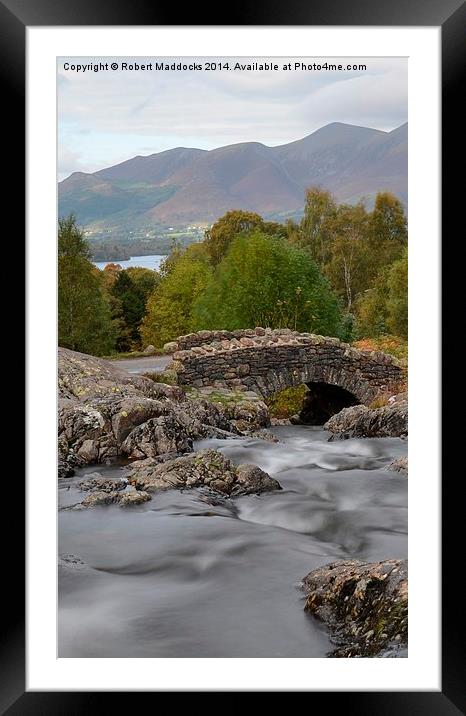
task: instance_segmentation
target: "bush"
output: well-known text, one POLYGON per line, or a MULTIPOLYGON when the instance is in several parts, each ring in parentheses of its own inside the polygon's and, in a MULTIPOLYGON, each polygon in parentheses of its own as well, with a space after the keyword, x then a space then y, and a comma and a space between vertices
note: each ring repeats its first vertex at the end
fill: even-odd
POLYGON ((341 328, 341 315, 339 301, 308 254, 292 246, 281 238, 254 231, 233 240, 226 255, 209 281, 204 292, 200 293, 194 307, 195 329, 224 329, 231 330, 253 327, 258 325, 319 333, 325 335, 339 335, 341 328))

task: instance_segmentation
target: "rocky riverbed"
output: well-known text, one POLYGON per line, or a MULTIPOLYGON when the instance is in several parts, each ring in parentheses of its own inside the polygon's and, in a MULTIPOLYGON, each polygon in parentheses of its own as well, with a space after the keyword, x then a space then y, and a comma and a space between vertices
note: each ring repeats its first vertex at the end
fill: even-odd
POLYGON ((271 426, 266 404, 255 393, 220 390, 187 391, 127 373, 106 361, 59 349, 59 550, 62 555, 59 572, 59 656, 403 656, 406 652, 406 615, 398 601, 393 612, 394 593, 405 605, 406 589, 391 589, 395 571, 388 580, 386 566, 406 558, 407 431, 398 429, 406 408, 404 398, 391 401, 386 420, 383 414, 366 420, 371 429, 360 429, 360 418, 332 418, 335 430, 302 426, 271 426), (341 609, 341 600, 352 609, 341 609), (333 435, 347 440, 330 440, 333 435))

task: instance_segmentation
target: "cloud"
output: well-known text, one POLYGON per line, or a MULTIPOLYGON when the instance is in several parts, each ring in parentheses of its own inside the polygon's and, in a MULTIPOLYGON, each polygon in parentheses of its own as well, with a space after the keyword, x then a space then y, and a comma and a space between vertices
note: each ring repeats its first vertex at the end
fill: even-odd
MULTIPOLYGON (((367 70, 345 71, 250 72, 236 71, 127 72, 117 71, 76 73, 64 70, 64 61, 61 57, 58 72, 58 89, 60 172, 62 176, 71 171, 93 171, 138 154, 148 154, 177 146, 194 146, 207 149, 243 141, 257 141, 274 145, 298 139, 334 120, 389 130, 407 121, 407 58, 263 58, 280 65, 301 60, 307 63, 322 62, 366 64, 367 70)), ((73 63, 121 62, 123 58, 71 58, 73 63)), ((137 62, 173 61, 173 58, 125 58, 137 62)), ((222 58, 222 62, 256 62, 262 58, 222 58)), ((195 58, 198 63, 208 58, 195 58)))

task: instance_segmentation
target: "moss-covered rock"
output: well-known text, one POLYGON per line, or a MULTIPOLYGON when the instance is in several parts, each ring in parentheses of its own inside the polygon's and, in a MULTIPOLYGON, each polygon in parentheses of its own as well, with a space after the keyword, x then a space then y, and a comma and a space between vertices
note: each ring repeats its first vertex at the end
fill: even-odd
POLYGON ((406 645, 408 636, 408 569, 407 560, 390 559, 374 563, 367 563, 355 560, 344 560, 326 565, 312 571, 303 579, 303 586, 307 595, 305 610, 326 623, 332 634, 337 647, 331 656, 340 657, 357 657, 378 656, 382 651, 406 645))
POLYGON ((162 462, 158 460, 148 459, 135 462, 131 465, 128 481, 137 488, 151 493, 169 489, 185 489, 203 487, 230 497, 281 489, 280 484, 257 466, 253 465, 244 465, 236 466, 220 452, 215 450, 202 450, 194 454, 190 454, 162 462))

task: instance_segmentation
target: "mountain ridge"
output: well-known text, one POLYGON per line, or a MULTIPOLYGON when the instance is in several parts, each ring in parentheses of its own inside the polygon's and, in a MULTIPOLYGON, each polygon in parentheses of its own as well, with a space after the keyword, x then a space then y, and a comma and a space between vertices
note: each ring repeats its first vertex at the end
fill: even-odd
POLYGON ((60 216, 73 211, 82 225, 89 227, 111 227, 128 228, 132 226, 206 224, 211 223, 228 210, 239 208, 277 217, 302 210, 306 188, 311 185, 318 185, 333 192, 338 200, 352 203, 365 196, 370 202, 378 191, 392 191, 407 205, 407 122, 388 132, 339 122, 333 122, 300 139, 277 146, 269 146, 259 142, 242 142, 207 150, 190 147, 178 147, 144 156, 139 155, 93 173, 75 172, 58 184, 60 216))

